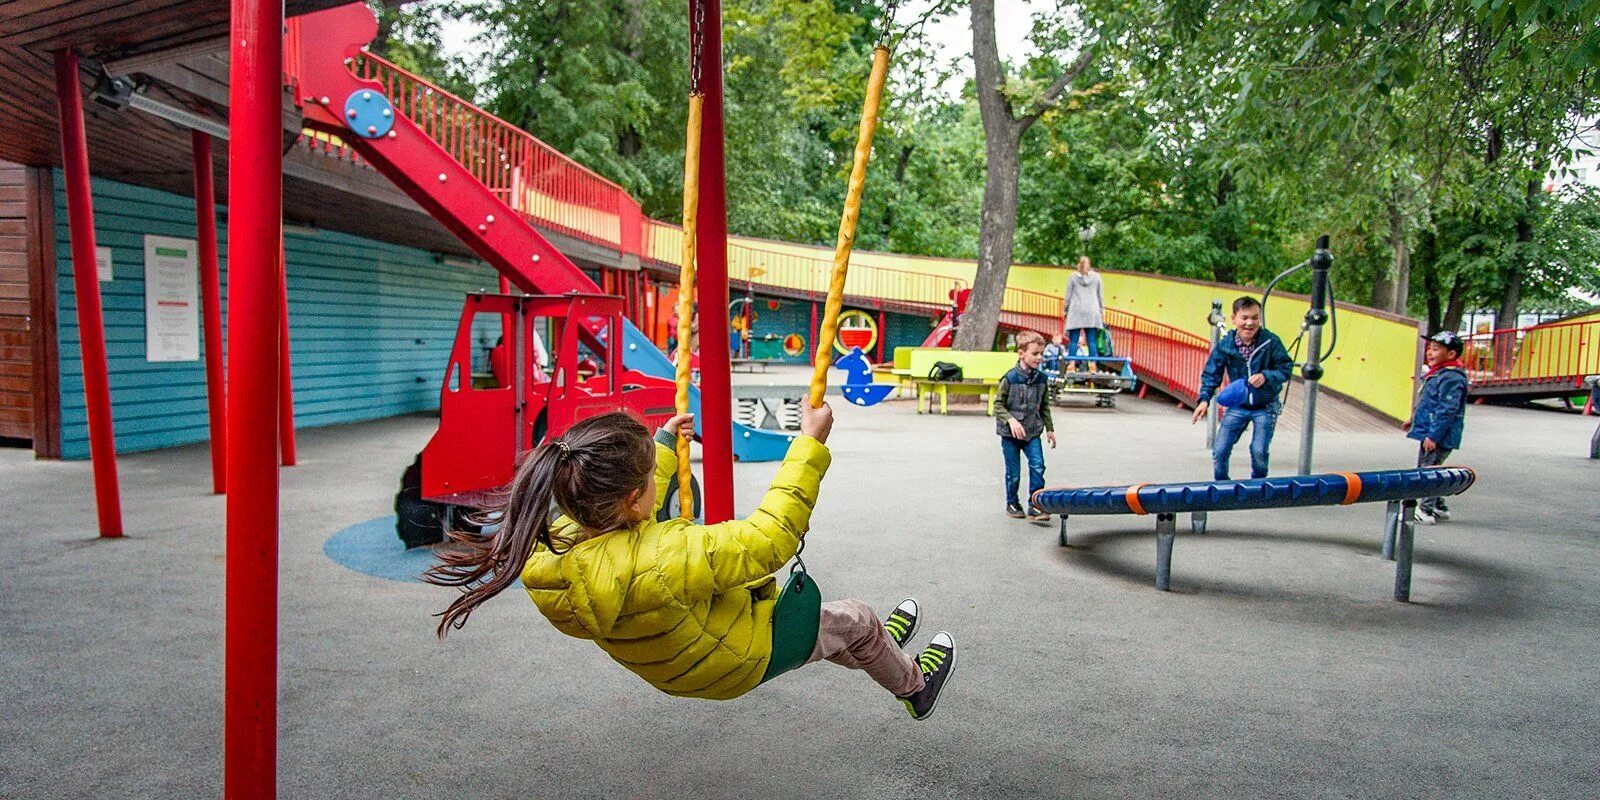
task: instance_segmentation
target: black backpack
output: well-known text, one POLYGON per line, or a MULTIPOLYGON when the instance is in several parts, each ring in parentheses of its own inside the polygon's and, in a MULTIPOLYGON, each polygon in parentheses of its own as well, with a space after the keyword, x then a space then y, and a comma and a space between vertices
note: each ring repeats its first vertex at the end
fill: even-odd
POLYGON ((947 382, 952 381, 959 381, 963 379, 963 371, 961 366, 950 362, 936 361, 928 375, 930 380, 947 382))

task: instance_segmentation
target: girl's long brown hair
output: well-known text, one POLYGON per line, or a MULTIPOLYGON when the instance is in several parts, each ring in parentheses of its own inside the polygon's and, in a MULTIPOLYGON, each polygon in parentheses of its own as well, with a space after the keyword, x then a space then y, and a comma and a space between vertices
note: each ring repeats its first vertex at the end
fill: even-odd
POLYGON ((428 569, 422 578, 436 585, 460 587, 461 593, 440 615, 437 635, 443 639, 449 628, 461 628, 475 608, 513 584, 533 549, 540 544, 559 554, 557 546, 570 547, 573 543, 551 541, 552 506, 590 532, 603 533, 624 527, 627 496, 645 487, 654 473, 654 446, 646 427, 626 413, 618 411, 596 416, 575 424, 565 434, 526 453, 500 507, 485 510, 500 513, 498 530, 490 535, 449 530, 448 536, 465 547, 442 549, 438 555, 440 563, 428 569))

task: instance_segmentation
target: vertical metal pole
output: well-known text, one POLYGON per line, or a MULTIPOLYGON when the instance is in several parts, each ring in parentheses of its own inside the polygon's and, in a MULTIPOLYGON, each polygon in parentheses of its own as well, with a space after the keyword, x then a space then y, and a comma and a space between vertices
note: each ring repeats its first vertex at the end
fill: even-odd
POLYGON ((1386 506, 1384 529, 1384 536, 1382 546, 1382 557, 1386 560, 1394 560, 1395 542, 1401 515, 1401 501, 1389 501, 1386 506))
MULTIPOLYGON (((1216 350, 1223 332, 1226 321, 1222 311, 1222 300, 1213 298, 1211 311, 1207 318, 1210 328, 1212 352, 1216 350)), ((1220 409, 1214 401, 1207 405, 1207 429, 1206 448, 1209 452, 1214 448, 1220 420, 1220 409)))
POLYGON ((1204 534, 1207 532, 1208 520, 1208 512, 1204 511, 1195 511, 1191 513, 1191 532, 1198 534, 1204 534))
POLYGON ((1403 503, 1398 529, 1398 541, 1395 555, 1396 565, 1394 599, 1403 602, 1409 601, 1412 574, 1415 522, 1415 508, 1417 503, 1416 499, 1407 499, 1403 503))
POLYGON ((95 231, 85 129, 77 55, 68 49, 53 54, 67 199, 74 284, 92 468, 100 537, 113 538, 123 535, 103 316, 95 253, 95 231))
POLYGON ((1172 513, 1162 513, 1157 515, 1157 547, 1156 588, 1161 591, 1170 591, 1170 582, 1171 560, 1176 528, 1175 521, 1176 515, 1172 513))
POLYGON ((281 88, 283 7, 280 0, 232 0, 230 56, 229 241, 228 409, 225 668, 224 689, 224 796, 230 798, 272 798, 276 792, 276 708, 278 599, 278 524, 277 415, 281 297, 279 293, 279 255, 282 200, 281 88))
POLYGON ((226 416, 220 286, 212 149, 210 135, 198 131, 191 131, 196 210, 196 224, 201 285, 210 444, 214 493, 223 494, 226 490, 226 416))
POLYGON ((810 334, 808 338, 809 344, 808 351, 808 360, 814 362, 816 355, 818 328, 819 307, 817 301, 812 301, 810 311, 810 334))
POLYGON ((700 323, 702 465, 705 520, 710 525, 733 518, 731 360, 726 309, 729 303, 727 249, 721 0, 698 0, 704 7, 701 59, 701 87, 704 97, 697 238, 699 307, 703 310, 700 323))
POLYGON ((287 257, 280 224, 280 241, 278 283, 279 309, 279 382, 278 386, 279 438, 280 462, 281 466, 293 466, 297 463, 292 380, 291 349, 287 292, 287 257))
POLYGON ((1068 515, 1060 514, 1058 541, 1059 546, 1064 547, 1068 547, 1068 540, 1067 527, 1068 515))
POLYGON ((1310 305, 1306 315, 1308 353, 1301 371, 1305 384, 1305 395, 1298 474, 1307 475, 1311 473, 1319 383, 1323 370, 1320 364, 1322 327, 1328 320, 1327 308, 1328 280, 1332 259, 1328 249, 1329 237, 1325 235, 1318 238, 1316 250, 1311 260, 1313 278, 1310 305))
POLYGON ((878 313, 878 327, 875 362, 879 363, 884 363, 885 346, 887 335, 887 327, 886 314, 881 308, 878 313))

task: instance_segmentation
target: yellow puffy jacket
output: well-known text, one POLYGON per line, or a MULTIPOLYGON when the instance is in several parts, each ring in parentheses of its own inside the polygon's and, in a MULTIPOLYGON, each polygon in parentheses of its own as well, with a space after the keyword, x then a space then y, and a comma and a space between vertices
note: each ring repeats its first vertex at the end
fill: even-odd
MULTIPOLYGON (((652 518, 633 527, 582 539, 587 534, 564 515, 551 526, 556 541, 584 539, 559 555, 537 545, 521 571, 521 581, 542 613, 564 634, 593 640, 615 660, 668 695, 727 700, 749 691, 761 682, 771 656, 773 611, 778 591, 774 574, 797 552, 832 456, 816 438, 799 436, 792 443, 759 508, 748 518, 703 527, 678 518, 659 523, 652 518)), ((658 508, 676 474, 676 454, 657 440, 655 475, 658 508)))

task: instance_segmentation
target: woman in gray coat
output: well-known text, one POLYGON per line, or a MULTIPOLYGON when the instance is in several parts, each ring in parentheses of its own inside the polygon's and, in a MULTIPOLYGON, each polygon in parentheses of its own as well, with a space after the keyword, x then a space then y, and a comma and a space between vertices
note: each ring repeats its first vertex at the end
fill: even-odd
POLYGON ((1099 331, 1104 325, 1103 314, 1104 302, 1101 276, 1091 268, 1091 263, 1087 255, 1079 258, 1076 271, 1068 280, 1065 293, 1064 314, 1064 324, 1067 334, 1068 357, 1079 356, 1078 348, 1079 334, 1083 336, 1088 356, 1096 356, 1099 352, 1098 341, 1099 331))

